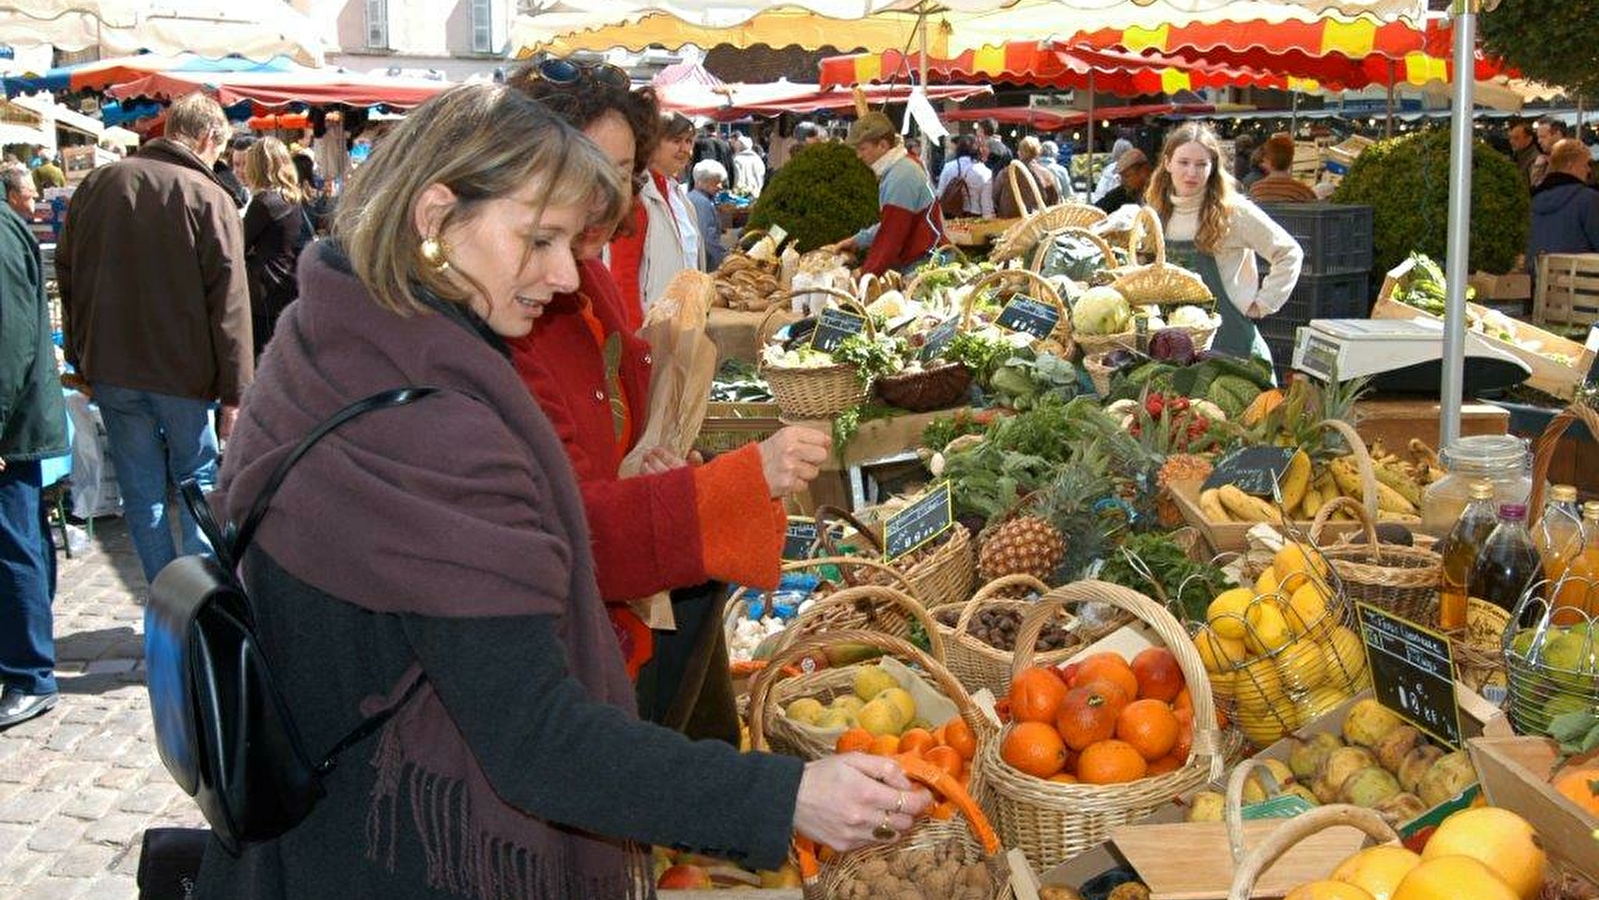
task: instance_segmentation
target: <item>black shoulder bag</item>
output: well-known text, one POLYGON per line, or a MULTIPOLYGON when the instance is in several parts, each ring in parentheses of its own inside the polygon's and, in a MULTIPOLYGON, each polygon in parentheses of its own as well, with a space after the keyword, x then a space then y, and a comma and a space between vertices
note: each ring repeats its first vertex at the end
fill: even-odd
POLYGON ((180 787, 193 798, 223 846, 236 855, 244 844, 277 838, 302 821, 325 793, 321 779, 335 768, 339 754, 376 732, 418 690, 420 678, 395 705, 367 719, 318 758, 307 754, 257 636, 251 602, 236 570, 274 496, 292 467, 322 438, 350 420, 376 410, 406 405, 445 390, 431 386, 385 391, 350 404, 316 426, 274 469, 241 525, 219 529, 197 484, 191 480, 181 485, 182 496, 217 556, 183 556, 164 567, 152 585, 144 622, 147 681, 160 759, 180 787))

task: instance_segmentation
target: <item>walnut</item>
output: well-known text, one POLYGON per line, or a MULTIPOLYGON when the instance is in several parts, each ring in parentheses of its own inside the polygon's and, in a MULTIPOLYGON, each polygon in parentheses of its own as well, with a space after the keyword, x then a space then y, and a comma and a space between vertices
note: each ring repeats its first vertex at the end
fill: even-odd
POLYGON ((862 861, 856 869, 856 878, 861 880, 872 881, 882 878, 889 872, 890 867, 888 862, 879 856, 862 861))
POLYGON ((955 875, 947 869, 941 867, 927 872, 919 882, 923 893, 931 897, 946 897, 953 893, 955 882, 955 875))
POLYGON ((1110 893, 1107 900, 1150 900, 1150 889, 1140 882, 1127 882, 1116 887, 1110 893))

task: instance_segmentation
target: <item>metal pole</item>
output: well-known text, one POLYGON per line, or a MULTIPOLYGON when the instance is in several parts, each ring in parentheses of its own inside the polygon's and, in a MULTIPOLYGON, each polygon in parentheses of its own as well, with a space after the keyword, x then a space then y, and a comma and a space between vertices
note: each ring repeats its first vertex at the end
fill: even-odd
MULTIPOLYGON (((918 33, 920 57, 919 72, 919 82, 923 89, 927 90, 929 70, 929 64, 928 17, 926 12, 922 12, 918 18, 918 33)), ((919 129, 920 133, 921 157, 925 166, 931 167, 932 163, 931 148, 931 141, 926 129, 919 129)))
POLYGON ((1469 263, 1469 234, 1472 180, 1474 65, 1473 53, 1476 27, 1476 4, 1481 0, 1454 0, 1454 29, 1453 90, 1447 256, 1445 268, 1447 287, 1442 369, 1440 435, 1440 448, 1446 448, 1460 435, 1460 416, 1463 399, 1463 367, 1466 323, 1466 293, 1469 263))
POLYGON ((1395 62, 1391 58, 1388 62, 1387 111, 1385 130, 1385 137, 1392 138, 1394 133, 1395 99, 1396 87, 1395 88, 1396 71, 1395 62))
POLYGON ((1091 67, 1088 74, 1088 85, 1087 89, 1089 94, 1087 131, 1087 150, 1089 158, 1087 174, 1088 195, 1092 197, 1096 183, 1095 174, 1095 163, 1096 159, 1095 138, 1096 123, 1095 119, 1094 72, 1091 67))
POLYGON ((1291 138, 1296 138, 1297 134, 1297 113, 1299 105, 1299 92, 1296 90, 1291 90, 1291 108, 1290 127, 1289 134, 1291 138))

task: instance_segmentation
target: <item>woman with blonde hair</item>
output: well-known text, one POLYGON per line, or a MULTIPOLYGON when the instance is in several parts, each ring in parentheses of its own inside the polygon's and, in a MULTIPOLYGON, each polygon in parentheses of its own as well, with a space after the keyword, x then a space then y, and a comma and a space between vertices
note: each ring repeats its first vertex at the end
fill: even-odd
POLYGON ((287 305, 297 297, 296 266, 300 252, 313 236, 313 230, 302 205, 308 187, 301 184, 296 166, 286 146, 278 138, 267 137, 253 143, 246 152, 242 175, 253 196, 244 214, 246 266, 251 299, 255 354, 258 358, 272 337, 277 319, 287 305))
POLYGON ((555 296, 580 285, 574 253, 594 226, 614 224, 626 208, 627 190, 615 163, 584 136, 519 91, 496 85, 462 85, 415 109, 352 177, 328 237, 304 255, 298 301, 287 310, 240 413, 213 502, 232 521, 243 519, 280 463, 313 427, 360 399, 402 386, 437 386, 439 394, 350 420, 305 454, 281 485, 240 565, 259 639, 305 747, 320 755, 374 717, 393 711, 377 730, 353 740, 324 778, 325 795, 303 821, 277 838, 247 845, 236 856, 212 839, 194 893, 202 900, 531 900, 535 898, 638 898, 653 895, 648 845, 672 845, 770 870, 783 864, 794 831, 839 849, 895 839, 931 801, 890 759, 851 754, 810 762, 697 741, 636 719, 633 690, 599 593, 582 499, 561 439, 515 372, 506 342, 527 335, 555 296))
POLYGON ((1198 273, 1215 296, 1222 323, 1211 349, 1240 358, 1256 356, 1271 362, 1271 353, 1254 321, 1276 312, 1287 302, 1299 277, 1304 253, 1293 237, 1237 190, 1232 175, 1224 168, 1216 135, 1206 123, 1189 122, 1170 132, 1146 193, 1147 202, 1164 224, 1168 260, 1198 273), (1262 282, 1256 266, 1257 254, 1270 264, 1270 271, 1262 282))

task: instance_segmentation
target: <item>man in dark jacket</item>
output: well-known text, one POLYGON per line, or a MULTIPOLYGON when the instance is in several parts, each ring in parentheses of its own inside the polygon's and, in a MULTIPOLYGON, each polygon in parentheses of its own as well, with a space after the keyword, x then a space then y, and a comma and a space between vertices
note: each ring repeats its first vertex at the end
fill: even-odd
MULTIPOLYGON (((251 314, 240 218, 232 198, 211 169, 228 136, 228 123, 216 101, 197 92, 172 104, 164 137, 147 143, 136 155, 93 171, 76 191, 57 250, 57 270, 65 322, 67 358, 91 386, 105 422, 111 460, 116 471, 132 538, 149 581, 176 555, 166 512, 168 488, 192 477, 208 490, 216 478, 219 437, 227 439, 242 391, 253 377, 251 314), (210 410, 214 400, 223 404, 215 433, 211 427, 210 410)), ((185 554, 200 553, 208 549, 187 510, 179 508, 185 554)))
POLYGON ((1512 151, 1513 159, 1530 189, 1532 185, 1533 168, 1540 157, 1540 149, 1531 124, 1525 121, 1516 121, 1509 129, 1508 138, 1512 151))
MULTIPOLYGON (((44 713, 56 704, 51 605, 54 588, 54 550, 42 500, 41 460, 68 452, 65 411, 55 358, 40 250, 28 227, 9 202, 0 211, 0 683, 0 730, 44 713)), ((13 169, 3 175, 8 201, 34 189, 29 172, 13 169)))
POLYGON ((1536 275, 1539 255, 1549 253, 1585 253, 1599 250, 1599 192, 1587 185, 1590 166, 1590 152, 1580 140, 1566 139, 1554 144, 1550 155, 1548 173, 1532 196, 1532 222, 1526 258, 1527 270, 1536 275))

